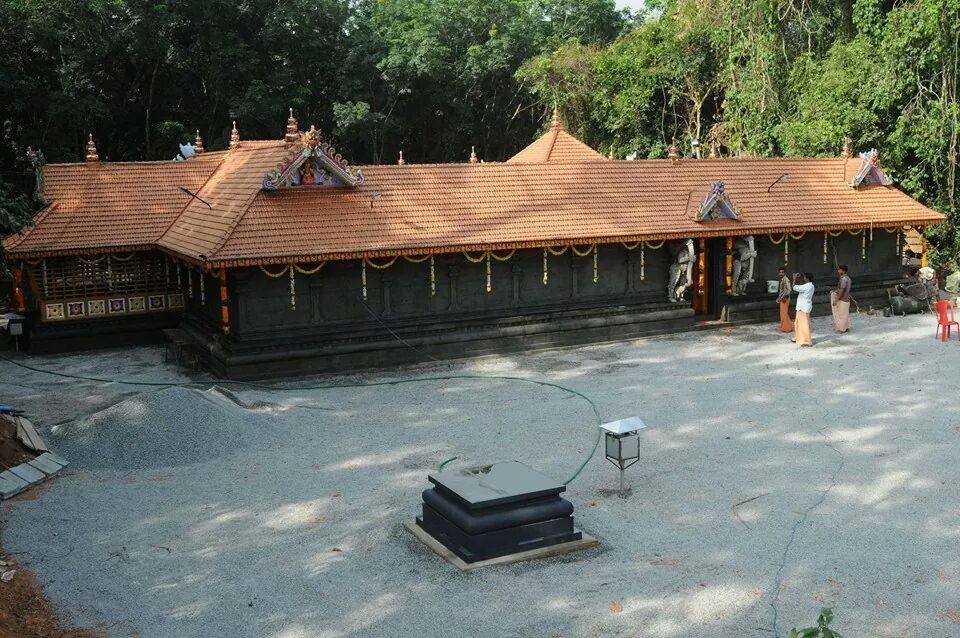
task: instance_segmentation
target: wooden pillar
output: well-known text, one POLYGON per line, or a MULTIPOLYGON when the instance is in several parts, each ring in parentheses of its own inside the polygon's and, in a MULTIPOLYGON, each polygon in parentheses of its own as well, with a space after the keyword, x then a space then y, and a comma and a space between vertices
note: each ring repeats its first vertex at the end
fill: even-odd
POLYGON ((726 252, 725 256, 726 276, 726 287, 727 293, 732 293, 733 283, 733 238, 729 236, 726 240, 726 252))
POLYGON ((221 329, 224 334, 230 334, 230 325, 229 306, 227 282, 226 270, 222 267, 219 272, 218 276, 219 280, 221 315, 221 329))
POLYGON ((697 285, 695 310, 699 312, 706 312, 707 308, 706 271, 707 264, 706 257, 707 244, 706 239, 702 238, 699 241, 699 247, 697 259, 697 285))
POLYGON ((925 238, 921 237, 921 267, 925 267, 928 265, 927 242, 925 238))

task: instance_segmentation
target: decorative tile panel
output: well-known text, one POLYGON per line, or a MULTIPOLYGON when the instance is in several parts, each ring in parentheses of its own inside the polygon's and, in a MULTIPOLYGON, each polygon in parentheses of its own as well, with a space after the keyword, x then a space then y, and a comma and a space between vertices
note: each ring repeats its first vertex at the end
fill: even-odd
POLYGON ((184 302, 182 293, 173 293, 168 295, 168 307, 171 309, 179 309, 183 308, 184 302))
POLYGON ((126 304, 124 298, 112 298, 108 300, 108 306, 110 314, 121 314, 126 312, 126 304))
POLYGON ((160 311, 165 309, 165 295, 149 295, 148 298, 148 303, 147 303, 149 311, 160 311))
POLYGON ((45 318, 48 320, 60 320, 65 318, 64 307, 64 303, 55 303, 51 304, 45 304, 45 318))
POLYGON ((104 299, 87 300, 87 312, 89 316, 101 316, 106 314, 106 303, 104 299))
POLYGON ((146 304, 145 297, 141 296, 137 297, 130 297, 128 300, 129 305, 128 306, 129 312, 144 312, 146 309, 146 304))

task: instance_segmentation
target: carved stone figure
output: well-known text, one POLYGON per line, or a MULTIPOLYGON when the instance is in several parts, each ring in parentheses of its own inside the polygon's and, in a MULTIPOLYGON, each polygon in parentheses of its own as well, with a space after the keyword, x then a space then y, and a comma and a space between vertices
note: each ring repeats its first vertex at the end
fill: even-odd
POLYGON ((747 284, 754 281, 753 277, 757 253, 755 249, 755 241, 753 236, 739 237, 734 241, 733 248, 734 253, 733 268, 732 295, 737 296, 745 294, 747 284))
POLYGON ((940 298, 939 289, 933 268, 925 267, 918 271, 915 282, 908 284, 898 284, 895 288, 888 290, 889 304, 883 311, 884 316, 914 314, 934 309, 934 302, 940 298))
POLYGON ((686 292, 692 285, 693 267, 696 257, 693 239, 670 242, 669 247, 673 258, 669 271, 669 278, 667 290, 669 301, 679 303, 684 301, 686 292))

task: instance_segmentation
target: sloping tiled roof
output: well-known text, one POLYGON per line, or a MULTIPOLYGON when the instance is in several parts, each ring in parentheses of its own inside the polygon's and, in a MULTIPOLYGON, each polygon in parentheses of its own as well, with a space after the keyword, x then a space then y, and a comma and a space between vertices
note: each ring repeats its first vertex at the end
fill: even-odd
POLYGON ((32 226, 4 240, 5 249, 15 253, 39 254, 89 252, 93 249, 132 249, 152 248, 157 239, 179 214, 191 198, 180 187, 196 192, 219 165, 222 155, 211 153, 194 160, 178 162, 167 161, 159 162, 52 164, 45 167, 45 196, 51 204, 38 217, 32 226))
POLYGON ((227 239, 257 194, 261 190, 264 176, 280 162, 289 152, 289 147, 281 141, 270 143, 252 144, 246 141, 238 148, 226 154, 220 168, 203 186, 198 193, 198 197, 189 204, 158 240, 160 247, 199 259, 214 255, 227 239))
POLYGON ((944 218, 894 188, 873 185, 854 190, 845 184, 846 159, 714 159, 679 161, 599 161, 542 165, 502 163, 387 166, 365 166, 366 183, 358 188, 296 189, 258 194, 221 249, 210 258, 228 264, 332 258, 422 253, 434 250, 477 250, 665 238, 740 235, 937 223, 944 218), (695 222, 697 208, 716 181, 724 181, 726 191, 742 218, 695 222))
POLYGON ((721 236, 936 224, 944 218, 893 187, 874 185, 851 188, 847 183, 859 166, 859 159, 736 159, 613 161, 596 157, 585 160, 470 164, 364 166, 365 182, 357 187, 309 186, 263 191, 262 178, 291 151, 283 142, 244 142, 240 148, 198 162, 51 166, 48 171, 48 191, 54 201, 24 238, 11 238, 7 246, 13 256, 81 247, 91 252, 118 244, 151 243, 185 258, 223 266, 379 256, 678 238, 721 236), (719 180, 742 219, 695 221, 701 203, 719 180), (175 187, 182 185, 198 194, 194 200, 175 187))
POLYGON ((577 162, 581 161, 604 160, 604 156, 599 153, 570 134, 561 126, 555 114, 554 120, 549 130, 529 145, 506 161, 510 163, 577 162))

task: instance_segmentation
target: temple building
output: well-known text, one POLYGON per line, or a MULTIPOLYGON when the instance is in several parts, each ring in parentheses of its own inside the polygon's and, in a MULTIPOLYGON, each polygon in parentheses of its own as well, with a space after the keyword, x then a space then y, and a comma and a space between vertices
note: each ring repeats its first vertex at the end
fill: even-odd
POLYGON ((314 128, 302 132, 291 111, 284 140, 242 141, 235 126, 229 150, 204 152, 199 133, 194 156, 182 161, 112 163, 101 161, 91 136, 85 163, 41 166, 37 189, 45 204, 31 228, 4 239, 5 257, 14 275, 14 301, 28 319, 28 347, 41 351, 162 339, 162 329, 178 328, 204 365, 219 376, 250 377, 355 369, 687 330, 704 324, 774 319, 776 289, 767 287, 780 267, 814 273, 822 305, 838 263, 848 263, 860 308, 885 303, 885 288, 901 280, 905 232, 943 221, 943 217, 895 188, 879 163, 876 151, 828 159, 688 159, 673 146, 667 160, 608 160, 567 132, 555 114, 548 132, 506 162, 479 162, 475 151, 465 163, 419 165, 402 159, 393 165, 349 166, 314 128))

